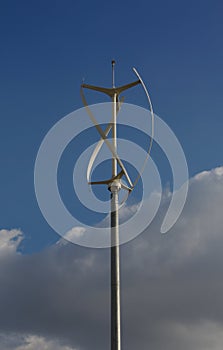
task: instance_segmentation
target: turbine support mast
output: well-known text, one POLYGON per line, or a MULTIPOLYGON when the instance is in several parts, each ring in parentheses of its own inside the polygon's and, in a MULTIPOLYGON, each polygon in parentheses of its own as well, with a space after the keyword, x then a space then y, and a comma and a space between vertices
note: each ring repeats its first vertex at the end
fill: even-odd
MULTIPOLYGON (((120 263, 119 240, 119 191, 121 188, 120 179, 115 179, 112 183, 108 185, 108 187, 111 193, 111 256, 111 350, 121 350, 121 315, 120 292, 120 263)), ((114 89, 113 99, 113 103, 112 130, 112 136, 113 148, 117 154, 117 122, 116 124, 117 112, 116 104, 117 98, 117 94, 114 89)), ((112 159, 112 178, 117 177, 117 160, 113 154, 112 159)), ((114 72, 114 68, 115 62, 113 59, 112 64, 112 85, 115 89, 114 72)))
POLYGON ((115 60, 112 60, 112 88, 115 88, 115 62, 116 64, 115 60))
POLYGON ((108 189, 111 193, 111 203, 110 220, 111 232, 110 230, 111 253, 110 257, 111 261, 111 330, 111 350, 121 350, 121 315, 120 280, 120 259, 119 236, 119 192, 121 188, 130 193, 140 178, 144 168, 144 164, 138 176, 134 182, 132 182, 126 169, 122 161, 118 155, 117 148, 117 114, 120 109, 124 99, 119 97, 122 92, 139 84, 141 84, 146 93, 149 102, 152 115, 152 134, 147 157, 145 162, 146 162, 150 154, 153 139, 154 119, 150 98, 142 79, 134 67, 133 70, 139 80, 137 80, 128 84, 117 87, 115 85, 115 61, 112 59, 112 88, 108 88, 84 84, 81 85, 81 95, 83 103, 88 113, 100 136, 100 139, 93 152, 88 165, 87 174, 87 180, 90 185, 107 185, 108 189), (103 131, 90 109, 87 103, 84 93, 84 89, 88 89, 103 93, 109 96, 112 101, 112 118, 105 131, 103 131), (112 156, 111 160, 112 164, 111 179, 91 182, 90 177, 91 171, 95 160, 100 150, 104 142, 111 152, 112 156), (112 136, 112 140, 111 142, 106 138, 111 130, 112 136), (123 175, 127 179, 128 185, 122 182, 123 175), (118 173, 118 165, 121 169, 118 173))

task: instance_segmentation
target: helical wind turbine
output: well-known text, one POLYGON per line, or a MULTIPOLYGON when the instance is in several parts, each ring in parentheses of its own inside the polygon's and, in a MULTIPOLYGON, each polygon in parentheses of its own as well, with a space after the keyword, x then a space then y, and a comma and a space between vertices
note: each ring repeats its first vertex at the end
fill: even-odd
POLYGON ((154 116, 153 109, 150 97, 146 87, 142 79, 137 70, 133 67, 133 71, 138 79, 131 83, 118 87, 115 86, 115 62, 113 59, 112 64, 112 87, 108 88, 91 85, 85 83, 81 85, 81 98, 89 116, 100 136, 100 138, 90 158, 87 170, 87 182, 91 185, 107 185, 108 189, 111 193, 111 209, 110 213, 111 235, 111 350, 121 350, 121 326, 120 303, 120 263, 119 240, 119 193, 120 189, 124 189, 128 195, 124 199, 126 200, 128 196, 134 189, 141 176, 150 155, 152 147, 154 134, 154 116), (149 105, 151 120, 151 134, 148 146, 146 159, 138 173, 136 179, 132 180, 129 175, 123 163, 118 154, 117 145, 117 117, 123 102, 124 102, 124 98, 120 96, 123 92, 140 84, 142 86, 147 98, 149 105), (112 117, 104 132, 93 114, 88 104, 84 93, 84 89, 90 89, 108 95, 112 101, 112 117), (101 179, 98 181, 90 181, 92 169, 97 156, 99 154, 101 147, 105 143, 111 153, 112 166, 111 173, 111 177, 108 179, 101 179), (112 137, 112 141, 108 140, 108 136, 111 131, 112 137), (126 179, 127 185, 122 180, 123 175, 126 179), (120 171, 118 173, 118 166, 120 167, 120 171))

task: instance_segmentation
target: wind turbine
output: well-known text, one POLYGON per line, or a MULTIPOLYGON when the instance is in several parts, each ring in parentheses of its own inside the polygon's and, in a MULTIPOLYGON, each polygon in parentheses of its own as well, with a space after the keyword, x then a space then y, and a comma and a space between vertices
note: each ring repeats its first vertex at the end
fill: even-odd
POLYGON ((112 59, 112 87, 108 88, 85 84, 81 84, 81 95, 83 103, 86 108, 88 113, 100 136, 101 137, 92 154, 87 169, 87 180, 90 185, 107 185, 108 189, 111 193, 111 208, 110 215, 111 237, 111 350, 121 350, 121 315, 120 311, 121 307, 120 300, 120 262, 119 239, 119 192, 121 188, 127 191, 127 197, 135 187, 141 176, 151 151, 153 141, 154 129, 154 115, 151 100, 145 85, 137 70, 134 67, 133 70, 137 77, 137 80, 131 83, 118 87, 115 86, 115 61, 112 59), (135 180, 132 181, 123 163, 118 154, 117 145, 117 115, 124 100, 122 96, 120 99, 120 94, 139 84, 141 84, 146 94, 149 104, 151 116, 151 134, 150 141, 147 152, 147 156, 135 180), (103 131, 90 109, 84 94, 84 89, 90 89, 108 95, 112 101, 112 118, 105 131, 103 131), (111 160, 112 160, 111 175, 110 179, 91 182, 90 177, 91 171, 95 160, 104 142, 105 142, 112 155, 111 160), (109 141, 107 137, 111 130, 112 136, 112 142, 109 141), (122 182, 122 177, 125 176, 128 185, 122 182), (118 173, 118 164, 121 170, 118 173))

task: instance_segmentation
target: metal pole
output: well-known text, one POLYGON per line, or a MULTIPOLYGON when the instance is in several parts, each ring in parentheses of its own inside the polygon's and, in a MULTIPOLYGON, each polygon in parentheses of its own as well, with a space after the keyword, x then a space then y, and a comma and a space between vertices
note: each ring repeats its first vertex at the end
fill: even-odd
MULTIPOLYGON (((119 197, 119 190, 122 188, 129 192, 132 191, 141 176, 142 171, 133 183, 132 182, 121 160, 117 154, 117 126, 116 122, 117 106, 117 102, 119 105, 119 96, 122 92, 139 84, 142 84, 148 99, 152 115, 152 134, 147 159, 150 153, 153 139, 154 127, 154 119, 152 107, 149 95, 143 82, 135 68, 134 71, 138 78, 138 80, 122 86, 115 87, 115 61, 112 59, 112 88, 107 88, 85 84, 81 84, 81 94, 83 102, 91 119, 96 127, 101 137, 101 139, 97 145, 90 159, 87 171, 88 184, 107 184, 111 194, 111 274, 111 350, 121 350, 121 327, 120 304, 120 263, 119 240, 119 205, 118 201, 119 197), (112 112, 112 123, 108 125, 105 132, 103 131, 90 111, 82 89, 85 88, 104 93, 112 98, 113 105, 112 112), (99 151, 104 141, 112 153, 112 176, 109 180, 90 182, 89 177, 95 160, 99 151), (110 143, 107 139, 107 135, 112 128, 112 148, 110 143), (129 184, 128 187, 121 182, 121 178, 124 174, 129 184), (117 167, 118 163, 121 169, 120 174, 117 174, 117 167)), ((121 98, 120 102, 124 100, 121 98)))
MULTIPOLYGON (((111 192, 111 350, 121 350, 121 330, 120 307, 120 267, 119 244, 119 223, 118 200, 118 193, 120 189, 120 184, 119 180, 115 180, 109 185, 109 189, 111 192)), ((113 120, 112 131, 113 145, 116 151, 117 147, 117 138, 116 115, 116 101, 117 95, 114 91, 113 100, 113 120)), ((112 177, 117 176, 117 161, 114 156, 112 159, 112 177)), ((114 86, 114 66, 115 62, 112 60, 112 64, 113 88, 114 86)))
POLYGON ((120 307, 120 275, 119 252, 119 244, 118 211, 118 193, 119 189, 118 186, 111 186, 111 240, 113 245, 111 248, 111 350, 121 350, 121 332, 120 307))
POLYGON ((112 60, 112 88, 116 87, 115 86, 115 72, 114 67, 115 69, 115 60, 112 60))

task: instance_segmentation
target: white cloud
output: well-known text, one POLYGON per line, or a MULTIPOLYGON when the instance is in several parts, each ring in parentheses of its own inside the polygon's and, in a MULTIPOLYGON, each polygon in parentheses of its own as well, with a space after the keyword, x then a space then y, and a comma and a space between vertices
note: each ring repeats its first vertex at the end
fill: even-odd
POLYGON ((79 238, 83 236, 85 231, 87 230, 83 227, 75 226, 77 227, 74 227, 65 234, 63 238, 71 242, 75 242, 76 238, 79 238))
MULTIPOLYGON (((223 166, 196 176, 190 180, 189 193, 186 205, 180 218, 168 234, 160 235, 160 224, 165 213, 168 199, 163 202, 159 214, 147 230, 134 240, 121 247, 121 268, 123 347, 131 350, 137 348, 159 350, 193 349, 200 350, 220 350, 222 346, 223 322, 222 303, 223 285, 222 274, 223 256, 222 252, 223 244, 223 217, 222 213, 223 203, 223 166)), ((42 350, 47 343, 47 350, 56 349, 65 350, 57 339, 66 339, 68 345, 71 349, 90 350, 101 350, 109 346, 110 328, 109 300, 110 280, 109 250, 99 250, 80 247, 70 244, 62 245, 58 244, 38 254, 24 256, 16 254, 21 232, 17 230, 0 230, 0 251, 4 252, 0 266, 0 328, 3 333, 9 330, 18 334, 35 334, 22 339, 17 338, 17 344, 8 349, 0 343, 0 348, 7 350, 37 350, 40 343, 42 350)))
POLYGON ((17 229, 8 230, 4 229, 3 229, 1 230, 0 231, 0 257, 2 257, 4 255, 12 254, 16 252, 18 247, 20 243, 23 238, 23 235, 21 231, 17 229))
POLYGON ((47 339, 41 336, 34 335, 12 334, 9 333, 5 334, 1 334, 0 337, 0 343, 1 349, 8 350, 78 350, 74 348, 66 345, 60 344, 62 343, 57 340, 47 339), (18 344, 19 342, 19 345, 15 345, 18 344))
POLYGON ((195 175, 194 178, 196 180, 201 180, 205 178, 213 178, 211 179, 218 177, 216 178, 221 178, 223 175, 223 165, 222 167, 218 167, 208 171, 204 171, 195 175))
POLYGON ((223 325, 215 322, 207 321, 201 321, 200 323, 194 324, 183 324, 179 323, 175 324, 165 324, 163 327, 163 332, 165 336, 168 343, 167 349, 177 349, 181 348, 181 345, 184 344, 185 348, 189 349, 216 350, 222 350, 223 342, 223 325), (168 334, 174 334, 174 338, 169 339, 168 334))
POLYGON ((30 335, 25 338, 25 343, 20 346, 15 348, 15 350, 75 350, 75 349, 70 347, 70 346, 61 345, 58 341, 52 340, 47 340, 43 337, 38 336, 34 335, 30 335))

